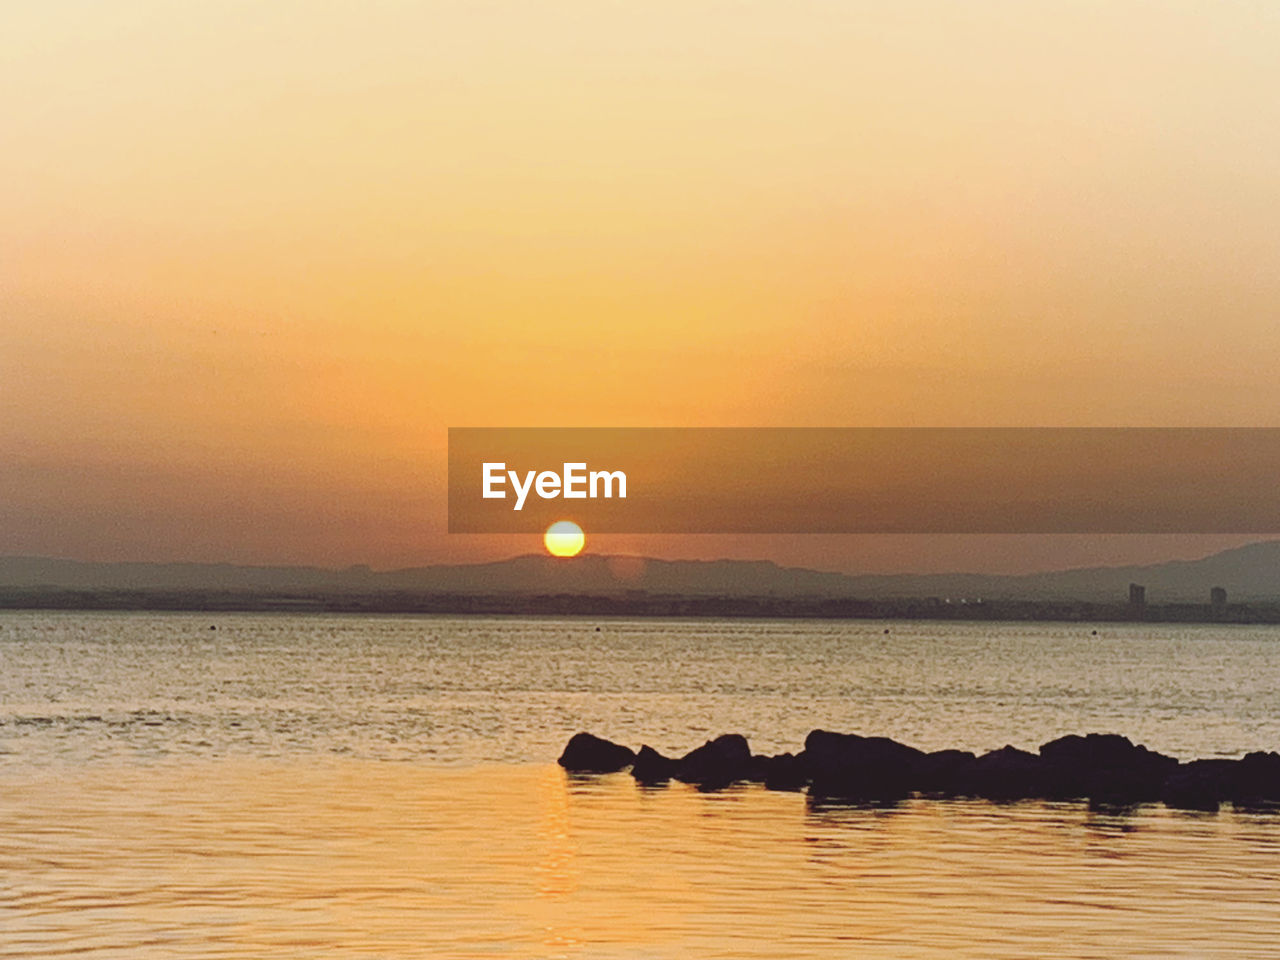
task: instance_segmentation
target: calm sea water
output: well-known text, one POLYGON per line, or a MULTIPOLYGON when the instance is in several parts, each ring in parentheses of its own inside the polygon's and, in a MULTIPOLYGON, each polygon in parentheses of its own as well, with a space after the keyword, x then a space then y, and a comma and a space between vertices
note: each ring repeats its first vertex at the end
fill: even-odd
POLYGON ((1176 814, 1158 806, 1100 813, 1077 804, 912 801, 888 810, 814 806, 803 796, 743 787, 709 795, 681 786, 641 790, 625 775, 572 779, 552 764, 566 738, 580 729, 677 753, 718 732, 744 732, 757 750, 796 749, 813 726, 893 736, 924 748, 1034 746, 1063 732, 1116 731, 1184 758, 1280 748, 1280 629, 1106 625, 564 620, 495 618, 0 613, 0 957, 240 958, 385 957, 1280 957, 1280 813, 1176 814))

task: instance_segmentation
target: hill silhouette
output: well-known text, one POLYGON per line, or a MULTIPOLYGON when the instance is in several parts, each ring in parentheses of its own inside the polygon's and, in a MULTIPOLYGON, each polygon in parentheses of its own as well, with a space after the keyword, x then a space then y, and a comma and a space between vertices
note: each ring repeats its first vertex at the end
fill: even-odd
POLYGON ((1081 568, 1023 575, 947 574, 852 575, 781 566, 769 561, 697 561, 590 555, 567 561, 540 555, 526 555, 489 563, 429 566, 377 572, 363 566, 335 569, 306 566, 253 566, 188 563, 102 563, 35 557, 0 557, 0 589, 12 591, 213 591, 230 593, 310 595, 404 593, 501 596, 546 594, 611 595, 639 592, 672 596, 881 598, 929 597, 1114 602, 1126 596, 1129 582, 1144 583, 1150 602, 1206 602, 1211 586, 1225 587, 1232 601, 1280 601, 1280 541, 1265 541, 1217 553, 1197 560, 1128 566, 1081 568))

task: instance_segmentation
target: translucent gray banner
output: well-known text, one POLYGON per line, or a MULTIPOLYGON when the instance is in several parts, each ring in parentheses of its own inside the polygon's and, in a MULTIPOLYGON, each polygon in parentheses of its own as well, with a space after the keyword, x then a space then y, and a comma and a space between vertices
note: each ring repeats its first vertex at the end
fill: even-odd
POLYGON ((1280 533, 1280 428, 454 428, 449 431, 449 531, 460 533, 537 532, 556 520, 569 519, 596 533, 1280 533))

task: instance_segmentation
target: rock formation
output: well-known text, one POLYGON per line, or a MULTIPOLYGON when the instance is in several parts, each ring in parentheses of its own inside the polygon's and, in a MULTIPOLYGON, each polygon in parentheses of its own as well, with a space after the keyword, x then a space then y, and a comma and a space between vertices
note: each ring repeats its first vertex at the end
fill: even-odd
POLYGON ((927 753, 889 738, 813 730, 799 754, 753 755, 745 736, 724 734, 677 758, 667 757, 645 744, 638 752, 584 732, 573 736, 559 759, 560 766, 577 773, 611 773, 629 768, 638 782, 653 786, 674 779, 707 790, 719 790, 736 782, 757 782, 771 789, 806 790, 813 799, 892 804, 911 796, 984 798, 1000 801, 1031 799, 1076 799, 1116 806, 1161 801, 1172 808, 1215 811, 1223 802, 1257 809, 1280 804, 1280 753, 1256 752, 1237 760, 1215 759, 1180 762, 1115 734, 1065 735, 1042 745, 1035 754, 1009 745, 979 756, 967 751, 947 750, 927 753))

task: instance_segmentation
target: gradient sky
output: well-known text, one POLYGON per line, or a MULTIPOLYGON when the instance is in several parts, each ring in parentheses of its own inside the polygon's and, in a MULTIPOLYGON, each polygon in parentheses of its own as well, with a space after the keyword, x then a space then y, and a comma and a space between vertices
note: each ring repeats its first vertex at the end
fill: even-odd
MULTIPOLYGON (((537 548, 537 539, 445 536, 444 449, 447 426, 832 425, 1280 425, 1280 6, 1262 2, 569 2, 49 2, 0 10, 0 551, 101 559, 185 559, 391 566, 499 556, 537 548)), ((755 556, 841 569, 1001 569, 1195 554, 1244 539, 702 538, 608 538, 591 546, 670 556, 755 556)))

